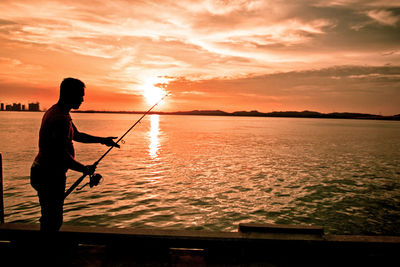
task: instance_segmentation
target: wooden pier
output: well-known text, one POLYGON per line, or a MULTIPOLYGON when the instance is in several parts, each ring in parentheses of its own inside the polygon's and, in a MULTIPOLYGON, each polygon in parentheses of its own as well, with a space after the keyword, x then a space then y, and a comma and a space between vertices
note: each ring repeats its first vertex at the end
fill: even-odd
POLYGON ((393 266, 392 262, 397 262, 400 249, 400 236, 365 236, 325 235, 322 227, 313 226, 240 224, 237 232, 190 231, 186 230, 156 229, 134 229, 63 226, 60 232, 49 237, 45 237, 39 230, 39 225, 23 224, 0 224, 0 256, 2 260, 25 261, 31 262, 35 259, 39 261, 44 260, 37 255, 51 255, 41 248, 41 244, 51 249, 62 243, 62 249, 55 249, 55 253, 62 253, 57 257, 68 266, 393 266))

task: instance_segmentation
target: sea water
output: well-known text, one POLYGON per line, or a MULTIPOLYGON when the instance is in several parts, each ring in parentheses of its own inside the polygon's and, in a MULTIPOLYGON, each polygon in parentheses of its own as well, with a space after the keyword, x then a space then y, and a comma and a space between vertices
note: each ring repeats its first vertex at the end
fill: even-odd
MULTIPOLYGON (((323 119, 198 116, 151 115, 146 117, 122 140, 120 149, 114 148, 100 163, 97 170, 104 178, 101 184, 95 187, 72 192, 65 202, 64 211, 64 224, 77 225, 115 227, 154 227, 177 229, 236 231, 238 223, 265 223, 322 225, 327 233, 348 234, 400 235, 400 121, 323 119)), ((42 112, 0 112, 0 152, 3 156, 5 222, 38 223, 40 209, 36 193, 29 185, 30 166, 37 152, 38 136, 42 112)), ((128 114, 72 113, 72 119, 80 131, 99 136, 120 136, 142 115, 128 114)), ((107 149, 104 145, 75 143, 77 160, 85 164, 93 164, 107 149)), ((79 177, 80 173, 68 171, 68 187, 79 177)))

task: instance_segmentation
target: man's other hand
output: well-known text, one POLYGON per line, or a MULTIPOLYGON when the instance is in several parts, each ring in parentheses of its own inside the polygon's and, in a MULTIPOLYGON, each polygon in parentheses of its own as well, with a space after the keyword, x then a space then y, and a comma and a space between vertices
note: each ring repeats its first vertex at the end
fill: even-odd
POLYGON ((107 145, 107 146, 120 148, 120 145, 116 143, 115 143, 113 139, 115 139, 118 137, 106 137, 102 138, 101 144, 107 145))
POLYGON ((85 171, 83 173, 86 175, 93 175, 96 169, 96 165, 94 164, 92 165, 86 165, 85 167, 85 171))

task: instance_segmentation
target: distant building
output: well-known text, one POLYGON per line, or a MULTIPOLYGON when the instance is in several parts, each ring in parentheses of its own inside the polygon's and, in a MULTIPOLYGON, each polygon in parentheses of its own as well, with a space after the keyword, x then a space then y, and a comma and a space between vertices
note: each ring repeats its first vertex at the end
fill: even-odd
POLYGON ((13 103, 12 105, 8 104, 0 103, 0 111, 40 111, 39 104, 39 102, 35 102, 37 103, 29 103, 28 106, 24 104, 18 103, 13 103))
POLYGON ((29 111, 40 111, 39 104, 39 102, 35 103, 29 103, 28 108, 29 111))
POLYGON ((13 103, 12 110, 15 111, 21 111, 22 109, 22 107, 20 103, 13 103))

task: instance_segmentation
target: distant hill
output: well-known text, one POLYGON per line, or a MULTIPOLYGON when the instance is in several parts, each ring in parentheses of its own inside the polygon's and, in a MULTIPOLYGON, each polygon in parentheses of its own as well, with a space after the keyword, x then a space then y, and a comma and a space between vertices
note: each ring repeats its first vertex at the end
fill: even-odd
POLYGON ((229 115, 231 114, 220 110, 194 110, 192 111, 186 111, 170 112, 170 114, 179 115, 205 115, 220 116, 224 116, 229 115))
POLYGON ((284 117, 307 118, 330 118, 353 119, 383 119, 400 120, 400 114, 395 116, 385 116, 369 114, 357 113, 351 113, 347 112, 341 113, 336 112, 334 113, 323 113, 312 111, 304 110, 306 111, 277 111, 266 113, 258 112, 257 110, 247 111, 237 111, 230 113, 218 110, 204 110, 206 111, 193 110, 195 111, 173 112, 167 114, 180 115, 196 115, 229 116, 240 116, 263 117, 284 117))

